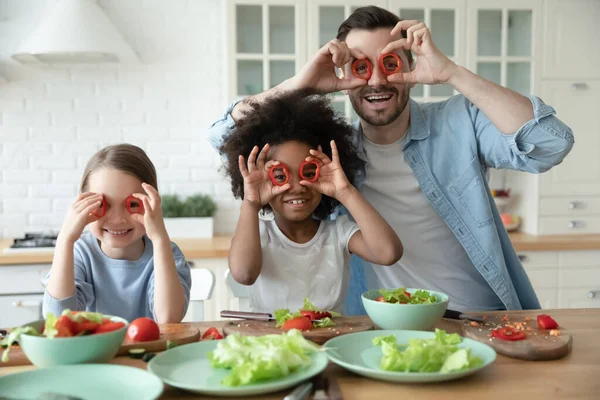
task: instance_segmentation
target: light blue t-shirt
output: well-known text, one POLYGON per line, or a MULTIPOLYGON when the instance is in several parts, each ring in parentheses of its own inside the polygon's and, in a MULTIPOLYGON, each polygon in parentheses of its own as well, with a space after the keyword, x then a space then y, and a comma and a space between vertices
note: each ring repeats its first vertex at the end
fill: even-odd
MULTIPOLYGON (((44 296, 43 310, 44 318, 48 312, 59 315, 66 309, 99 312, 104 314, 118 316, 130 321, 140 317, 147 317, 155 319, 154 310, 154 270, 153 247, 152 241, 148 237, 144 236, 145 247, 142 256, 136 261, 113 259, 103 253, 96 238, 90 233, 85 233, 76 242, 74 248, 75 280, 76 292, 73 296, 62 299, 55 299, 46 290, 44 296)), ((182 252, 175 243, 171 243, 178 275, 185 294, 184 316, 188 306, 191 284, 191 277, 190 268, 182 252)), ((50 272, 42 281, 45 287, 50 276, 50 272)))

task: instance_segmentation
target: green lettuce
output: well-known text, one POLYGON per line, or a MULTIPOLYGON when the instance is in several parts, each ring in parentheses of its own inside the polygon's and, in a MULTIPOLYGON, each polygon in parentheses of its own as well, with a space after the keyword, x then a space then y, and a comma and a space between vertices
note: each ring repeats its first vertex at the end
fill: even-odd
POLYGON ((446 373, 454 371, 469 369, 481 365, 482 360, 470 354, 470 349, 458 347, 462 339, 458 334, 446 334, 445 330, 436 329, 434 339, 409 339, 409 343, 404 350, 400 350, 396 342, 396 337, 392 335, 386 336, 380 336, 373 339, 373 344, 381 347, 383 355, 381 363, 381 368, 388 371, 409 372, 439 372, 446 373))
POLYGON ((22 327, 15 328, 4 338, 0 342, 0 347, 6 346, 6 348, 3 352, 1 359, 3 363, 8 361, 9 350, 14 343, 17 342, 21 335, 24 334, 38 336, 40 335, 35 328, 28 326, 22 327))
POLYGON ((380 293, 388 303, 394 303, 419 304, 430 304, 437 303, 438 301, 437 297, 433 295, 428 291, 419 289, 413 293, 410 297, 405 294, 406 288, 402 287, 397 289, 392 290, 380 289, 380 293))
POLYGON ((293 329, 280 335, 273 334, 262 336, 242 336, 238 334, 229 335, 218 343, 216 349, 209 353, 208 357, 213 368, 225 368, 230 370, 229 374, 221 383, 227 386, 234 386, 245 385, 261 381, 274 379, 286 376, 300 369, 308 367, 312 362, 311 354, 319 350, 315 344, 305 339, 299 330, 293 329))
POLYGON ((342 315, 341 314, 334 311, 327 310, 323 310, 319 309, 310 302, 308 298, 304 297, 304 304, 302 310, 311 311, 318 311, 320 312, 325 311, 329 312, 332 316, 333 317, 339 317, 342 315))

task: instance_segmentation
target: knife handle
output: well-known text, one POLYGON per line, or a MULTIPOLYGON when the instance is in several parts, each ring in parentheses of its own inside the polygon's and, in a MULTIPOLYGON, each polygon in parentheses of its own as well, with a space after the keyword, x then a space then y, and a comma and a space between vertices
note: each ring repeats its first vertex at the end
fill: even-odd
POLYGON ((456 320, 464 319, 463 314, 462 312, 454 310, 447 309, 444 314, 443 318, 452 319, 458 319, 456 320))
POLYGON ((219 315, 223 318, 234 318, 254 320, 268 321, 273 319, 272 315, 268 313, 259 313, 239 311, 229 310, 222 310, 219 315))

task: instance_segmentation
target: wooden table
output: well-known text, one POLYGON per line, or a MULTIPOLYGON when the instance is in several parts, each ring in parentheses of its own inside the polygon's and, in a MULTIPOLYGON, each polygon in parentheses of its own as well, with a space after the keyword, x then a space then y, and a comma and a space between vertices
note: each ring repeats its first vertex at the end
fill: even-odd
MULTIPOLYGON (((345 400, 361 399, 392 400, 406 397, 414 400, 437 399, 504 399, 600 399, 600 309, 559 309, 561 310, 543 310, 557 319, 562 326, 569 330, 573 338, 573 349, 571 354, 564 359, 542 362, 529 362, 509 358, 499 355, 494 364, 469 377, 451 382, 431 384, 396 384, 367 379, 347 371, 333 364, 329 365, 326 372, 337 378, 345 400)), ((171 400, 186 399, 222 399, 224 398, 204 397, 166 387, 161 399, 171 400)), ((118 357, 111 363, 146 368, 145 362, 126 357, 118 357)), ((438 327, 447 331, 460 333, 460 323, 456 321, 442 320, 438 327)), ((0 367, 0 375, 8 374, 33 369, 32 365, 25 367, 0 367)), ((281 400, 290 390, 274 394, 251 397, 252 399, 281 400)), ((222 327, 227 321, 192 323, 203 331, 210 326, 222 327)), ((534 317, 539 313, 531 310, 511 314, 526 315, 534 317)))

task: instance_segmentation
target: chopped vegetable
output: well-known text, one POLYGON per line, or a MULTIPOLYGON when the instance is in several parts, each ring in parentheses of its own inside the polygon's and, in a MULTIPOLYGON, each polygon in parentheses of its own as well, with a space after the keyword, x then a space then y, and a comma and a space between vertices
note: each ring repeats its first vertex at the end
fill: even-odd
POLYGON ((0 345, 7 346, 2 355, 2 362, 6 362, 10 359, 8 357, 9 351, 14 342, 16 342, 20 336, 20 335, 24 334, 36 336, 40 336, 40 335, 35 328, 28 326, 24 327, 14 328, 7 336, 0 341, 0 345))
POLYGON ((167 340, 166 343, 166 349, 168 350, 174 348, 178 346, 178 344, 173 341, 169 340, 167 340))
POLYGON ((558 324, 551 316, 544 314, 542 314, 537 316, 537 320, 538 326, 540 329, 544 329, 546 330, 558 328, 558 324))
MULTIPOLYGON (((302 309, 292 314, 289 309, 281 309, 275 310, 274 315, 277 327, 283 327, 285 322, 292 319, 303 316, 312 321, 312 327, 317 328, 332 326, 336 325, 331 319, 342 315, 334 311, 327 311, 321 310, 311 303, 308 298, 304 298, 304 303, 302 309)), ((294 328, 306 330, 311 328, 304 328, 304 324, 303 321, 301 327, 294 326, 294 328)))
POLYGON ((302 316, 301 312, 297 312, 292 314, 289 309, 279 309, 274 311, 274 315, 276 322, 276 326, 278 327, 282 327, 284 323, 288 320, 298 317, 302 316))
POLYGON ((406 291, 405 286, 397 289, 392 290, 380 289, 381 296, 376 299, 376 301, 381 302, 404 304, 430 304, 437 303, 438 301, 437 297, 433 295, 428 291, 419 289, 412 294, 406 291))
POLYGON ((492 336, 501 340, 510 341, 514 341, 525 340, 526 336, 525 332, 506 326, 505 327, 492 330, 492 336))
POLYGON ((307 311, 309 311, 326 312, 330 314, 330 317, 339 317, 342 315, 341 314, 334 311, 326 311, 318 309, 317 307, 310 302, 308 298, 304 298, 304 303, 302 310, 307 311))
POLYGON ((219 340, 223 339, 223 337, 215 327, 210 327, 210 328, 206 330, 204 334, 202 335, 201 340, 219 340))
POLYGON ((148 362, 157 355, 154 353, 146 353, 142 358, 143 361, 147 363, 148 362))
POLYGON ((399 349, 394 335, 380 336, 373 339, 373 344, 382 347, 383 358, 380 365, 383 370, 403 372, 439 372, 446 373, 454 371, 469 369, 481 365, 482 359, 472 355, 469 348, 461 348, 457 346, 462 340, 458 334, 446 334, 445 330, 436 329, 434 339, 410 339, 407 347, 403 352, 399 349))
POLYGON ((313 328, 313 324, 310 319, 304 316, 299 316, 285 321, 282 327, 283 331, 288 331, 292 329, 297 329, 303 331, 309 330, 313 328))
POLYGON ((308 367, 312 362, 311 354, 318 351, 318 346, 305 339, 299 330, 291 330, 278 336, 273 334, 261 336, 243 336, 236 334, 229 335, 225 340, 219 342, 215 350, 208 354, 213 368, 226 368, 232 370, 229 374, 221 383, 227 386, 239 386, 286 376, 300 369, 308 367))
POLYGON ((143 348, 135 348, 129 350, 128 353, 131 358, 137 359, 141 359, 144 355, 146 352, 147 351, 143 348))

